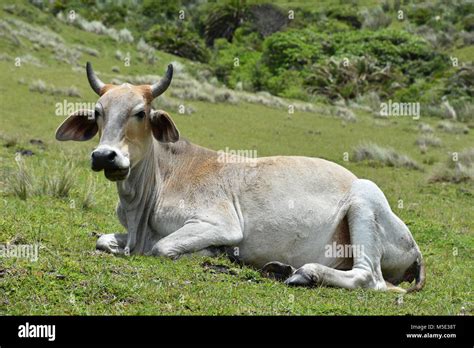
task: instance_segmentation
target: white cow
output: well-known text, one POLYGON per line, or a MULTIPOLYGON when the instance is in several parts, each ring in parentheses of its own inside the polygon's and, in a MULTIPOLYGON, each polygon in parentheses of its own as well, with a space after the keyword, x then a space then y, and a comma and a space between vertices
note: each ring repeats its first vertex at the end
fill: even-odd
POLYGON ((403 281, 416 282, 408 291, 419 290, 424 285, 425 274, 421 253, 408 228, 392 211, 382 191, 371 181, 360 179, 338 164, 316 158, 279 156, 259 158, 252 161, 238 156, 227 157, 224 161, 219 153, 179 139, 179 132, 167 112, 151 109, 151 101, 167 89, 172 79, 172 65, 168 67, 167 74, 160 82, 150 86, 115 85, 105 84, 99 80, 88 62, 87 74, 91 87, 100 97, 94 110, 84 110, 75 113, 65 120, 56 133, 57 140, 89 140, 99 131, 101 135, 99 145, 92 153, 92 170, 104 170, 106 178, 116 181, 119 197, 117 215, 128 233, 103 235, 97 242, 97 248, 115 254, 130 253, 145 254, 175 258, 192 253, 211 255, 224 251, 241 262, 262 269, 291 285, 305 285, 320 284, 351 289, 360 287, 381 290, 406 291, 395 286, 403 281), (352 255, 334 253, 335 246, 355 251, 352 255))

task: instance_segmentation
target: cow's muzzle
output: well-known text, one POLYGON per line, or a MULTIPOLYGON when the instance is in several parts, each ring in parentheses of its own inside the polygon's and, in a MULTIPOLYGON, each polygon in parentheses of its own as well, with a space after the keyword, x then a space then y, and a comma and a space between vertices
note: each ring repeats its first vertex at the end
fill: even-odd
POLYGON ((126 179, 129 173, 130 167, 130 163, 127 157, 123 156, 119 151, 107 146, 101 146, 92 152, 91 157, 91 164, 92 170, 97 171, 104 170, 105 175, 109 180, 113 181, 117 181, 126 179))

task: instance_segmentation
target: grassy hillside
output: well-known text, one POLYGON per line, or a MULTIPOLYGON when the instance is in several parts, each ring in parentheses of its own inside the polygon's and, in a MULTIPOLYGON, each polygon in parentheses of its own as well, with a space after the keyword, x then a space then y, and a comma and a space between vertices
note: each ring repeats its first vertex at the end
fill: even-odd
MULTIPOLYGON (((111 38, 86 32, 64 23, 24 2, 27 14, 1 8, 0 63, 0 136, 0 243, 23 244, 40 243, 38 262, 15 258, 0 258, 0 314, 189 314, 295 314, 324 315, 328 314, 377 315, 412 314, 453 315, 474 313, 472 291, 474 230, 474 190, 472 181, 452 182, 433 182, 429 180, 438 169, 448 163, 452 155, 474 146, 474 131, 461 123, 451 121, 450 126, 460 129, 439 128, 441 119, 401 117, 376 118, 367 108, 354 108, 355 122, 339 117, 342 107, 314 104, 311 112, 296 111, 290 114, 286 105, 275 107, 241 101, 233 103, 201 101, 191 94, 197 90, 184 86, 191 96, 184 98, 171 94, 188 78, 197 81, 201 65, 160 51, 156 52, 157 60, 154 65, 145 64, 135 43, 118 43, 111 38), (114 184, 90 170, 89 153, 97 143, 97 139, 84 143, 59 143, 54 140, 54 132, 65 116, 55 116, 56 104, 64 102, 93 102, 97 99, 87 83, 84 66, 86 61, 91 61, 103 80, 109 81, 120 76, 161 75, 170 61, 179 62, 184 68, 165 95, 165 104, 159 99, 156 104, 170 112, 182 134, 194 143, 214 149, 256 149, 258 156, 281 155, 299 155, 321 157, 340 163, 362 178, 371 179, 381 187, 396 213, 407 223, 423 253, 427 269, 427 284, 422 292, 406 295, 360 290, 353 291, 325 288, 291 288, 264 278, 254 269, 239 266, 224 259, 184 258, 176 261, 142 256, 116 257, 94 251, 98 234, 124 232, 115 215, 117 196, 114 184), (376 160, 355 161, 355 147, 371 142, 409 156, 419 164, 420 169, 385 166, 376 160), (438 146, 420 147, 414 143, 421 137, 420 123, 426 129, 432 129, 439 142, 438 146), (127 68, 116 56, 117 50, 130 53, 131 63, 127 68), (195 110, 190 114, 179 114, 179 104, 195 110), (15 191, 23 182, 25 197, 15 191), (34 37, 31 32, 38 32, 43 39, 34 37), (17 56, 21 58, 19 66, 15 65, 17 56)), ((289 106, 299 102, 284 100, 289 106)))

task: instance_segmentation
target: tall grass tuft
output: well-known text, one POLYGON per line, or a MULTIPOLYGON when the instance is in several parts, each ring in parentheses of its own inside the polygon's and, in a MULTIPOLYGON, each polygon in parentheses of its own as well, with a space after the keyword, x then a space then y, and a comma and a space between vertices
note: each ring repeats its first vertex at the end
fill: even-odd
POLYGON ((26 200, 33 192, 34 181, 33 180, 33 175, 30 169, 26 165, 22 157, 19 154, 16 158, 17 169, 8 175, 7 174, 6 183, 7 191, 18 197, 23 200, 26 200))
POLYGON ((456 134, 465 134, 469 133, 469 129, 467 126, 458 124, 448 121, 442 121, 438 123, 437 128, 447 133, 456 134))
POLYGON ((96 190, 95 182, 94 182, 91 178, 88 183, 88 185, 87 190, 86 190, 81 198, 81 205, 83 209, 89 209, 95 205, 95 199, 94 194, 96 190))
POLYGON ((72 162, 66 162, 66 164, 60 169, 59 173, 55 174, 51 176, 46 176, 43 187, 43 193, 54 197, 61 198, 69 197, 71 191, 74 186, 75 182, 74 172, 75 168, 72 162))
POLYGON ((418 126, 418 130, 422 133, 433 133, 434 131, 433 127, 428 124, 424 123, 420 123, 418 126))
POLYGON ((429 179, 430 182, 450 182, 457 183, 470 181, 474 181, 474 147, 468 148, 457 154, 453 153, 445 162, 437 167, 432 173, 429 179))
POLYGON ((398 167, 402 167, 410 169, 418 170, 422 169, 420 165, 415 161, 409 157, 405 155, 397 153, 396 151, 390 148, 385 148, 380 146, 373 143, 364 143, 355 147, 353 157, 356 162, 365 161, 365 160, 383 165, 383 166, 398 167))
POLYGON ((431 134, 426 134, 428 135, 422 135, 416 139, 415 144, 421 147, 430 147, 428 146, 435 147, 440 147, 442 143, 441 139, 431 134))

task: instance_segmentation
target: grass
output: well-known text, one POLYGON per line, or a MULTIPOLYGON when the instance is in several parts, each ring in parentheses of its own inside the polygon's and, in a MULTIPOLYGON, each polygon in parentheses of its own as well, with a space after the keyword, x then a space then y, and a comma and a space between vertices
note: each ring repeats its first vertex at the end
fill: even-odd
MULTIPOLYGON (((262 278, 255 269, 237 266, 224 259, 184 258, 176 261, 142 256, 116 257, 94 251, 98 234, 124 232, 115 215, 117 199, 115 185, 90 169, 89 156, 98 139, 82 143, 57 143, 53 133, 64 117, 55 116, 55 103, 62 102, 64 97, 30 92, 24 81, 43 80, 47 85, 60 86, 76 85, 83 98, 67 97, 70 102, 95 102, 97 98, 88 85, 83 69, 72 69, 70 64, 57 60, 49 49, 32 50, 33 44, 22 38, 23 46, 19 47, 0 36, 0 50, 16 57, 31 53, 45 63, 43 68, 27 63, 18 68, 9 60, 0 60, 0 69, 3 83, 0 95, 0 127, 3 139, 13 139, 9 146, 0 145, 0 243, 40 243, 39 259, 36 263, 22 259, 0 258, 0 315, 29 314, 90 315, 95 314, 194 315, 211 314, 328 315, 339 314, 362 315, 456 315, 462 312, 473 314, 472 284, 474 211, 472 205, 474 194, 472 183, 429 182, 429 172, 452 152, 460 152, 474 143, 474 134, 437 132, 435 120, 428 118, 421 120, 433 129, 444 146, 430 148, 430 162, 413 144, 419 136, 418 122, 409 118, 387 118, 382 128, 367 111, 355 111, 358 121, 352 124, 318 112, 295 112, 242 102, 236 105, 193 101, 194 114, 188 115, 169 110, 182 134, 193 142, 214 149, 256 149, 258 156, 279 155, 299 155, 321 157, 340 163, 360 177, 375 181, 383 190, 395 212, 407 223, 424 255, 427 269, 427 284, 423 291, 405 296, 403 302, 397 301, 399 294, 359 290, 352 291, 327 288, 289 288, 280 283, 262 278), (51 177, 61 177, 67 158, 74 166, 73 179, 66 195, 45 193, 32 194, 23 199, 8 190, 5 178, 18 170, 15 155, 20 148, 33 150, 35 155, 21 158, 38 185, 51 177), (425 163, 426 173, 401 167, 369 166, 365 162, 344 161, 345 155, 362 142, 371 142, 407 155, 419 163, 425 163), (202 265, 205 261, 230 268, 230 274, 215 272, 202 265), (30 139, 42 139, 45 148, 30 143, 30 139)), ((193 64, 167 54, 157 51, 158 62, 153 66, 139 60, 135 45, 117 44, 114 40, 51 21, 64 40, 66 45, 84 45, 99 52, 97 58, 84 54, 79 59, 80 67, 91 59, 103 79, 108 81, 116 76, 109 69, 118 64, 114 57, 115 51, 130 52, 133 62, 130 67, 119 67, 127 76, 163 73, 167 62, 178 60, 190 70, 195 68, 193 64)), ((178 104, 189 105, 189 101, 173 98, 166 92, 166 97, 178 104)))
POLYGON ((434 171, 430 178, 430 181, 434 182, 438 181, 443 182, 452 182, 456 183, 464 181, 469 182, 474 182, 474 147, 466 149, 459 153, 454 153, 442 164, 437 167, 434 171))
POLYGON ((368 161, 372 163, 380 164, 384 166, 395 167, 400 167, 410 169, 421 169, 420 165, 415 161, 406 155, 400 154, 392 148, 385 148, 373 143, 363 143, 354 148, 354 160, 358 162, 363 161, 368 161))

